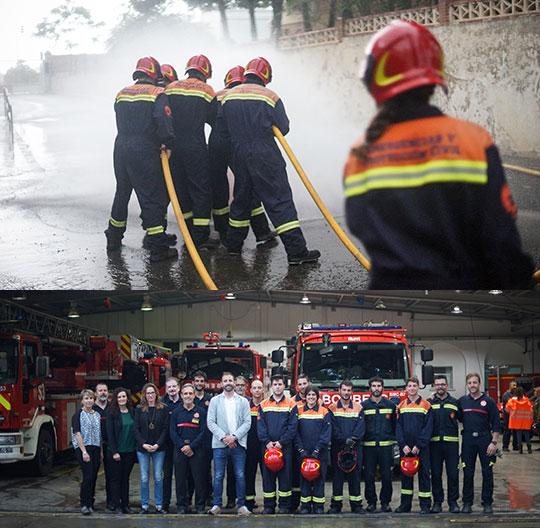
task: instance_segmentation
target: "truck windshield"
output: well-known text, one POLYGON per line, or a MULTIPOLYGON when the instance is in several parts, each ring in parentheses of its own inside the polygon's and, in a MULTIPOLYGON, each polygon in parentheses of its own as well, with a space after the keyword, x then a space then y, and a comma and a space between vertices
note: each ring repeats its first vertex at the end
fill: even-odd
POLYGON ((190 350, 184 352, 184 356, 186 363, 185 368, 187 377, 192 379, 194 371, 201 370, 206 373, 209 379, 221 379, 221 375, 225 371, 231 372, 235 377, 240 375, 250 379, 254 377, 253 354, 249 350, 206 349, 190 350))
POLYGON ((405 388, 405 381, 409 376, 409 370, 406 349, 402 343, 346 342, 332 342, 331 346, 325 347, 320 343, 311 344, 307 343, 301 347, 298 372, 304 372, 309 375, 312 383, 323 389, 338 389, 340 382, 346 379, 351 380, 354 386, 354 390, 369 390, 368 382, 371 377, 377 376, 382 378, 386 389, 405 388))
POLYGON ((18 343, 11 339, 0 339, 0 383, 5 384, 13 384, 17 382, 17 371, 18 359, 17 357, 18 343))

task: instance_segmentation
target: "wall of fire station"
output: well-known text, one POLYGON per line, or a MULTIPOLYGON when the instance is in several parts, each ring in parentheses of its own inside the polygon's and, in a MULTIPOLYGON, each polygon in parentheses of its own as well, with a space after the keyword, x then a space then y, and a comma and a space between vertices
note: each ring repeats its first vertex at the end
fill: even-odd
MULTIPOLYGON (((436 27, 432 29, 444 48, 449 92, 447 97, 440 89, 434 100, 447 114, 479 123, 490 132, 503 153, 540 154, 540 66, 540 17, 534 15, 501 20, 493 20, 436 27)), ((287 52, 290 62, 301 66, 298 71, 311 75, 306 86, 312 100, 312 92, 333 93, 333 99, 326 106, 323 99, 314 103, 321 110, 341 112, 343 116, 358 123, 358 136, 362 133, 376 109, 359 79, 365 47, 372 35, 345 37, 341 43, 316 46, 287 52)), ((302 78, 302 87, 307 83, 302 78)))
POLYGON ((210 331, 219 333, 222 341, 236 343, 241 341, 252 345, 254 349, 269 356, 272 350, 282 345, 296 332, 298 324, 305 322, 315 322, 323 324, 382 322, 407 328, 408 343, 415 345, 411 350, 412 354, 413 372, 420 376, 421 372, 420 350, 423 346, 434 349, 434 366, 452 368, 453 392, 460 395, 465 393, 465 377, 468 372, 477 372, 484 378, 486 366, 517 365, 526 373, 540 368, 540 355, 525 328, 516 333, 507 321, 476 320, 450 315, 426 315, 374 310, 332 308, 323 306, 307 306, 292 304, 275 304, 239 301, 221 302, 155 308, 153 312, 116 312, 106 315, 85 316, 81 318, 81 323, 98 329, 106 335, 130 334, 142 339, 160 344, 166 341, 178 341, 180 350, 194 342, 204 343, 202 333, 210 331))

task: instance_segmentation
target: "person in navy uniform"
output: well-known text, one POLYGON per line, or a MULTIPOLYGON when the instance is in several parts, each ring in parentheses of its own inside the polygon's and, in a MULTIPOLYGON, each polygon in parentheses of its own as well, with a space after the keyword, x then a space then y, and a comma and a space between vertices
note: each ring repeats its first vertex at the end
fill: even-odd
POLYGON ((471 514, 474 500, 474 477, 476 460, 478 456, 482 469, 482 488, 481 497, 484 514, 493 514, 493 466, 496 461, 497 443, 501 428, 499 413, 495 401, 486 394, 480 391, 481 380, 478 373, 469 373, 466 377, 466 384, 470 394, 460 398, 459 402, 463 414, 462 449, 461 458, 464 472, 462 513, 471 514))

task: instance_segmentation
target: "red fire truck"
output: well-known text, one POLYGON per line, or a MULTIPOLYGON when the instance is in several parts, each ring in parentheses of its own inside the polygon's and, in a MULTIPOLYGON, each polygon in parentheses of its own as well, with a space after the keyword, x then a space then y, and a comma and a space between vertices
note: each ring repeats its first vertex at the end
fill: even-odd
POLYGON ((202 334, 206 344, 202 346, 197 342, 185 348, 183 352, 173 355, 173 372, 185 383, 192 380, 193 373, 198 370, 205 372, 208 378, 207 391, 213 393, 220 391, 221 374, 225 371, 229 371, 235 376, 244 376, 248 381, 248 390, 246 394, 250 395, 249 386, 254 379, 258 379, 265 383, 266 376, 264 371, 267 367, 267 357, 255 351, 247 344, 241 342, 237 344, 224 344, 219 341, 219 334, 212 332, 202 334))

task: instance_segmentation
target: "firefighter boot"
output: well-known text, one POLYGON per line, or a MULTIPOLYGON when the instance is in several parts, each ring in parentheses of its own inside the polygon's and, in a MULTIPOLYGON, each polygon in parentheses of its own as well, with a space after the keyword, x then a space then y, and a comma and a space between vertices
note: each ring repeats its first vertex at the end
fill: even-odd
POLYGON ((298 265, 306 263, 315 262, 319 259, 321 255, 320 251, 316 250, 307 250, 306 248, 305 252, 299 255, 292 256, 288 256, 288 265, 298 265))
POLYGON ((106 235, 107 241, 107 245, 106 247, 107 251, 113 251, 121 249, 122 244, 121 242, 123 238, 123 233, 115 233, 108 230, 103 231, 106 235))
MULTIPOLYGON (((176 244, 177 242, 177 238, 176 234, 163 233, 165 234, 165 236, 166 242, 168 246, 172 246, 176 244)), ((142 245, 144 249, 151 249, 151 242, 149 239, 149 235, 145 234, 142 245)))
POLYGON ((170 248, 167 242, 166 234, 162 233, 155 235, 151 235, 149 238, 150 260, 152 262, 156 262, 170 259, 177 258, 178 254, 177 250, 174 248, 170 248))

